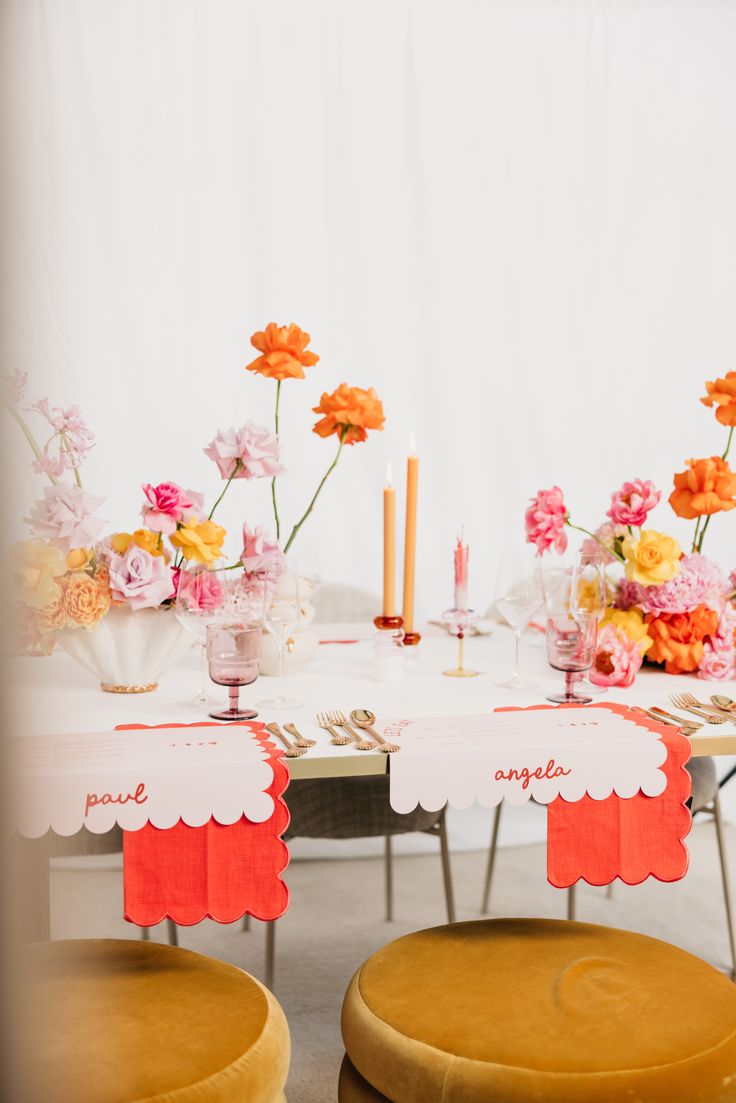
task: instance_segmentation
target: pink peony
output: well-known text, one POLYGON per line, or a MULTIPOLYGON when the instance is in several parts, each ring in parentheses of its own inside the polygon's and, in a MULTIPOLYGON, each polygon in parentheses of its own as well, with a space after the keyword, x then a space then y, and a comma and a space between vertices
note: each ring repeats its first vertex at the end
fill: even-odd
POLYGON ((125 553, 121 555, 111 550, 109 556, 109 580, 113 600, 123 602, 134 610, 155 607, 174 595, 172 568, 166 564, 163 556, 154 556, 131 542, 125 553))
POLYGON ((597 685, 627 687, 633 684, 636 675, 642 664, 643 656, 637 641, 631 639, 613 625, 606 625, 599 631, 595 659, 589 673, 590 681, 597 685))
POLYGON ((193 610, 213 612, 222 607, 227 592, 222 581, 215 572, 204 569, 196 569, 191 571, 180 570, 175 584, 177 599, 182 599, 186 601, 188 607, 193 610))
POLYGON ((255 574, 276 577, 281 573, 285 565, 285 558, 278 543, 270 538, 266 530, 261 526, 256 526, 255 530, 250 530, 246 521, 243 526, 243 549, 241 553, 241 560, 245 574, 255 574))
POLYGON ((625 482, 620 489, 611 495, 611 506, 607 514, 614 524, 626 526, 636 526, 641 527, 645 522, 648 515, 661 499, 661 494, 650 480, 636 480, 625 482))
POLYGON ((74 548, 87 547, 94 542, 106 521, 91 515, 106 500, 88 493, 76 486, 64 483, 44 488, 44 497, 35 502, 26 521, 30 526, 34 535, 46 540, 66 552, 74 548))
POLYGON ((698 678, 722 681, 736 678, 736 648, 720 649, 705 641, 703 655, 698 670, 698 678))
POLYGON ((594 535, 595 539, 590 537, 585 540, 581 546, 581 554, 592 555, 597 552, 602 552, 606 566, 621 561, 621 557, 612 553, 616 545, 620 549, 622 540, 629 533, 625 526, 615 525, 605 521, 595 531, 594 535))
POLYGON ((553 547, 560 554, 567 549, 567 535, 564 530, 567 513, 562 490, 556 486, 548 490, 540 490, 527 509, 525 516, 526 541, 535 545, 539 556, 553 547))
POLYGON ((183 489, 172 481, 154 486, 150 484, 141 484, 148 504, 143 506, 141 512, 145 524, 152 531, 170 535, 176 531, 177 523, 190 515, 200 521, 203 517, 203 509, 204 499, 202 494, 183 489))
POLYGON ((720 567, 712 560, 695 552, 680 559, 681 569, 679 575, 670 581, 657 586, 642 587, 638 603, 644 612, 659 613, 683 613, 691 611, 701 604, 720 608, 726 584, 720 567))
POLYGON ((644 592, 644 588, 640 584, 628 579, 622 578, 618 584, 615 601, 615 607, 619 609, 626 610, 641 604, 644 592))
POLYGON ((205 454, 216 463, 223 479, 238 478, 251 479, 265 477, 271 478, 284 473, 286 469, 279 463, 279 443, 277 437, 266 428, 249 421, 236 430, 232 428, 225 431, 219 431, 214 439, 204 450, 205 454))

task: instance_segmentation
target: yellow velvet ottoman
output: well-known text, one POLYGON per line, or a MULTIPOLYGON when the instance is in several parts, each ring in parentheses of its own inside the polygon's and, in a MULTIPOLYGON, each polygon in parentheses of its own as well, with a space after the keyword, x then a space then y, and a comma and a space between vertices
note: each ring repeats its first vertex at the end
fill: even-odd
POLYGON ((289 1032, 283 1012, 272 994, 246 972, 199 954, 151 942, 116 940, 84 940, 38 943, 27 947, 21 967, 28 994, 27 1012, 33 1017, 26 1033, 33 1047, 24 1098, 57 1103, 249 1103, 282 1103, 290 1056, 289 1032))
POLYGON ((734 1103, 736 1099, 736 985, 705 962, 664 942, 628 932, 574 922, 526 919, 498 919, 441 927, 411 934, 385 946, 364 963, 350 983, 343 1006, 342 1029, 347 1053, 340 1076, 339 1103, 635 1103, 734 1103))

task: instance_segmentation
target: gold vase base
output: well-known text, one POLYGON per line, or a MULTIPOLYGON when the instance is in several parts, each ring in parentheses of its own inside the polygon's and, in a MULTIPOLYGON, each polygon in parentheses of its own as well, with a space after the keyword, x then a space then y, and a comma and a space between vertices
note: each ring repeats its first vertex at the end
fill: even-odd
POLYGON ((120 694, 137 694, 149 692, 158 688, 158 682, 151 682, 153 683, 134 685, 120 685, 104 683, 100 683, 100 688, 106 692, 120 694))
POLYGON ((450 677, 458 677, 462 678, 467 677, 473 677, 479 675, 481 672, 464 668, 457 668, 443 671, 443 675, 450 677))

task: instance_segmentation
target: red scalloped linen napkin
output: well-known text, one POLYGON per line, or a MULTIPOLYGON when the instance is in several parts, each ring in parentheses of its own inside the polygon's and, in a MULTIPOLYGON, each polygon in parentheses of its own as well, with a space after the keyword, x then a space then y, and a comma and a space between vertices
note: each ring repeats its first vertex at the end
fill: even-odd
MULTIPOLYGON (((234 824, 224 825, 212 819, 202 827, 191 827, 181 821, 166 831, 148 824, 139 831, 123 831, 124 911, 126 919, 140 926, 152 926, 169 917, 180 925, 192 925, 208 917, 222 923, 232 923, 247 913, 261 920, 275 920, 285 913, 289 900, 288 888, 281 879, 289 858, 287 846, 280 837, 289 825, 289 813, 282 796, 288 784, 289 775, 280 750, 264 736, 264 724, 243 721, 240 726, 248 727, 262 744, 273 770, 273 782, 266 792, 274 799, 274 812, 266 822, 254 823, 244 816, 234 824)), ((215 723, 160 725, 156 727, 220 727, 215 723)), ((115 730, 139 730, 150 725, 121 725, 115 730)))
POLYGON ((667 757, 661 768, 667 776, 667 786, 659 796, 649 797, 640 792, 626 800, 614 794, 600 801, 587 796, 572 804, 559 797, 548 805, 547 867, 548 881, 557 888, 568 888, 581 878, 592 885, 605 885, 618 878, 631 885, 639 884, 651 875, 664 883, 684 878, 687 871, 689 858, 684 839, 690 831, 692 817, 686 804, 691 792, 691 779, 684 767, 692 755, 689 740, 672 727, 660 724, 621 705, 596 702, 597 706, 626 714, 640 726, 658 732, 667 749, 667 757))

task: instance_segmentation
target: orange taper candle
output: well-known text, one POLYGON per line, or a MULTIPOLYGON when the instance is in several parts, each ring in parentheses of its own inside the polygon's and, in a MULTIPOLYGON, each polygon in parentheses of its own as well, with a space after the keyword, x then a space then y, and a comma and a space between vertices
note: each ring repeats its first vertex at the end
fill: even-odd
POLYGON ((396 531, 395 519, 396 515, 396 492, 392 482, 392 467, 388 462, 386 473, 386 483, 383 493, 384 541, 383 550, 383 617, 394 617, 396 604, 395 587, 396 553, 395 549, 396 531))
POLYGON ((419 458, 417 454, 414 433, 410 433, 409 454, 407 461, 406 520, 405 533, 403 611, 403 617, 405 636, 414 637, 414 603, 417 513, 418 481, 419 458))

